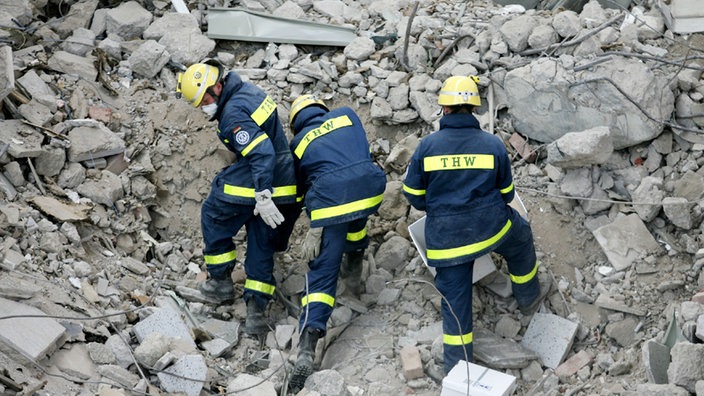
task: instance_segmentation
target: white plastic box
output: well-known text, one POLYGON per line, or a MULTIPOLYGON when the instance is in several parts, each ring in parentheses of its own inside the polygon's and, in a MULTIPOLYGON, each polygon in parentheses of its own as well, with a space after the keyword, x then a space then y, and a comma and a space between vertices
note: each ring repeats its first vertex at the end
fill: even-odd
POLYGON ((516 386, 516 377, 491 369, 475 364, 469 362, 469 372, 470 380, 467 379, 467 362, 461 359, 458 363, 442 381, 442 386, 441 396, 509 396, 514 393, 516 386))
MULTIPOLYGON (((423 261, 433 276, 437 275, 434 267, 428 265, 426 253, 427 248, 425 241, 425 225, 426 215, 421 218, 408 227, 411 238, 423 261)), ((496 270, 496 266, 489 253, 476 259, 474 264, 473 273, 473 283, 475 283, 496 270)), ((513 200, 510 204, 513 208, 517 210, 522 217, 528 219, 527 211, 522 201, 516 192, 513 200)))

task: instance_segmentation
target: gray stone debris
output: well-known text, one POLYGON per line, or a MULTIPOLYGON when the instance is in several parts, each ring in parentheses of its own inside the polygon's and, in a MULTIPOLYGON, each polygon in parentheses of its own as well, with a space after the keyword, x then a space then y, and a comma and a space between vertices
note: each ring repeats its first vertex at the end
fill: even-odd
MULTIPOLYGON (((702 353, 704 302, 703 212, 704 88, 701 35, 678 36, 683 19, 670 20, 653 0, 613 7, 608 1, 530 2, 527 8, 502 1, 444 2, 407 3, 394 1, 243 1, 239 6, 278 16, 354 27, 358 38, 345 47, 320 48, 290 44, 217 41, 207 37, 208 7, 229 6, 231 2, 189 0, 181 13, 171 1, 118 1, 109 8, 99 1, 0 1, 0 12, 7 28, 0 31, 0 220, 0 308, 0 376, 0 391, 55 394, 131 394, 150 390, 193 395, 224 388, 259 395, 279 395, 298 348, 297 310, 305 281, 299 250, 307 225, 297 224, 288 249, 275 257, 280 294, 269 310, 275 326, 263 342, 239 335, 247 309, 240 298, 233 305, 217 306, 199 296, 196 285, 204 279, 203 250, 198 217, 214 173, 234 160, 212 134, 217 125, 172 93, 182 67, 212 56, 265 90, 276 101, 285 129, 291 101, 302 93, 317 92, 331 105, 351 105, 365 121, 374 160, 389 176, 382 207, 367 225, 371 243, 364 261, 364 292, 358 299, 342 294, 316 358, 321 368, 308 379, 306 393, 331 395, 400 394, 437 395, 442 387, 442 298, 432 286, 432 277, 410 240, 407 227, 425 214, 410 208, 401 191, 405 168, 419 140, 438 128, 437 92, 448 75, 477 74, 484 105, 478 115, 484 129, 504 139, 514 162, 515 186, 529 206, 541 266, 552 271, 558 290, 547 299, 545 314, 571 323, 569 329, 548 325, 555 338, 572 340, 547 359, 546 348, 534 352, 521 346, 548 332, 533 330, 506 290, 488 281, 505 279, 506 268, 497 260, 501 277, 489 277, 474 288, 476 362, 517 376, 519 393, 681 394, 704 393, 702 353), (662 337, 671 317, 680 324, 682 340, 671 348, 662 337), (519 135, 531 145, 535 155, 512 146, 511 135, 519 135), (49 377, 37 364, 69 377, 67 381, 49 377), (42 318, 7 318, 3 315, 36 315, 42 318), (550 218, 561 224, 545 227, 550 218)), ((245 258, 244 232, 236 237, 239 261, 245 258)), ((239 267, 234 280, 239 289, 246 275, 239 267)))

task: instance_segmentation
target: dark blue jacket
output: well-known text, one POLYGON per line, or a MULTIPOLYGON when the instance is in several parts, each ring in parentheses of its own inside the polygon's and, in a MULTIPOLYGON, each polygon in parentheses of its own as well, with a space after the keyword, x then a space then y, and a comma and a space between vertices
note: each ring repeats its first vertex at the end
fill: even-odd
POLYGON ((276 103, 263 91, 251 83, 243 82, 239 75, 230 71, 225 78, 222 91, 218 101, 218 108, 214 118, 218 119, 218 137, 227 148, 236 154, 236 162, 221 171, 213 180, 212 193, 222 200, 238 204, 255 205, 254 192, 266 189, 273 190, 273 199, 276 204, 294 203, 296 198, 296 189, 292 158, 284 132, 278 116, 276 103))
POLYGON ((311 221, 311 227, 321 227, 334 224, 339 224, 366 217, 375 212, 381 204, 386 183, 386 177, 383 171, 373 163, 365 131, 359 118, 350 107, 342 107, 328 112, 317 106, 310 106, 301 110, 295 118, 294 130, 299 131, 292 140, 290 146, 293 154, 299 195, 305 195, 305 206, 311 221))
POLYGON ((478 257, 492 250, 508 232, 518 213, 507 205, 515 197, 509 158, 503 142, 497 137, 481 130, 477 120, 472 114, 446 114, 440 121, 440 130, 423 138, 419 144, 409 164, 403 187, 405 196, 416 209, 425 210, 427 215, 425 232, 428 262, 432 266, 455 265, 478 257))

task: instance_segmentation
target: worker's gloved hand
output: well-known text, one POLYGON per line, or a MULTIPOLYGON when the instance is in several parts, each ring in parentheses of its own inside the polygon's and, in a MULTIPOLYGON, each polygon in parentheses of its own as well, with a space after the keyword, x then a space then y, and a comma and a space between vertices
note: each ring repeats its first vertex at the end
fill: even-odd
POLYGON ((256 204, 254 210, 254 215, 260 215, 263 221, 269 226, 274 229, 284 221, 284 218, 272 200, 272 194, 270 190, 263 190, 255 193, 256 204))
POLYGON ((320 252, 321 243, 323 228, 319 227, 317 228, 310 228, 306 235, 302 248, 303 250, 303 257, 306 262, 310 262, 318 256, 320 252))

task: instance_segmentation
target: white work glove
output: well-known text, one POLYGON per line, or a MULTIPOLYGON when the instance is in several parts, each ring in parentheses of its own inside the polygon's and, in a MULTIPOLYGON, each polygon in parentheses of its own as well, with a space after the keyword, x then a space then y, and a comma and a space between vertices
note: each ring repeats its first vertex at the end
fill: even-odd
POLYGON ((262 190, 264 191, 255 192, 255 196, 256 204, 254 210, 254 215, 260 215, 263 221, 269 226, 274 229, 284 221, 284 218, 272 200, 272 194, 270 190, 262 190))
POLYGON ((310 228, 307 233, 302 247, 303 251, 303 257, 306 262, 310 262, 318 256, 320 252, 321 243, 323 228, 319 227, 317 228, 310 228))

